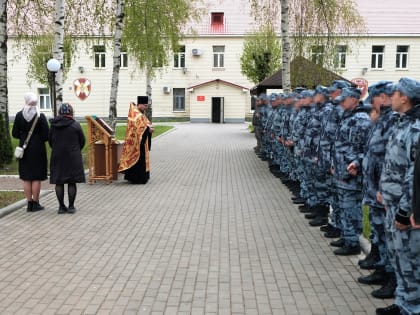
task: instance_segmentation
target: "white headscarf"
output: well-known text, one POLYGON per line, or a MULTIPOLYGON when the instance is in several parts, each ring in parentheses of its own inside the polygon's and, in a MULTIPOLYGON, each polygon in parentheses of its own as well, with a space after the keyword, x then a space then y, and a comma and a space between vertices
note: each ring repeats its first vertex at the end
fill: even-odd
POLYGON ((24 95, 25 104, 22 110, 22 112, 23 116, 26 121, 30 122, 33 118, 38 112, 38 108, 37 105, 38 101, 37 97, 34 93, 30 92, 29 92, 24 95))

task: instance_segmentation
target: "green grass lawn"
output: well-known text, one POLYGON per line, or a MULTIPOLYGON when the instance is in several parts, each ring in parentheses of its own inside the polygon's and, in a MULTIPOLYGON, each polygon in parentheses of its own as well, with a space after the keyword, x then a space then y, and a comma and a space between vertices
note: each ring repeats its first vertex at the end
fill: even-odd
MULTIPOLYGON (((0 171, 0 175, 13 175, 18 174, 18 162, 14 159, 11 163, 4 166, 0 171)), ((155 137, 173 128, 173 126, 165 125, 156 125, 153 132, 152 137, 155 137)), ((117 125, 116 130, 115 137, 116 135, 116 140, 124 140, 125 137, 126 127, 125 123, 120 125, 117 125)), ((85 146, 82 151, 85 168, 88 168, 87 159, 88 145, 85 146)), ((81 123, 82 128, 86 137, 87 133, 87 123, 81 123)), ((12 147, 15 148, 18 144, 18 140, 12 137, 12 147)), ((50 157, 51 149, 47 143, 47 154, 48 158, 50 157)), ((12 128, 12 125, 10 125, 10 132, 12 128)))

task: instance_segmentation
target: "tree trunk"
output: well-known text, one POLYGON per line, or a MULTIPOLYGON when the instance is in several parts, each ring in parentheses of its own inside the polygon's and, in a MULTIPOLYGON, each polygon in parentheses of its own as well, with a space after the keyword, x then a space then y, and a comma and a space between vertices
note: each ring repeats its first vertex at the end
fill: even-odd
POLYGON ((1 150, 0 155, 0 165, 2 165, 11 162, 12 158, 12 149, 9 125, 8 100, 7 71, 8 66, 7 63, 7 38, 8 40, 7 31, 7 0, 0 0, 0 116, 4 116, 4 119, 0 119, 0 123, 4 123, 4 126, 0 126, 0 130, 5 131, 0 134, 0 142, 2 142, 0 146, 1 150))
POLYGON ((148 96, 149 102, 148 107, 146 111, 146 115, 149 120, 152 121, 153 112, 152 107, 152 88, 151 84, 152 78, 152 73, 153 69, 151 63, 149 62, 146 67, 146 95, 148 96))
POLYGON ((124 0, 117 0, 116 17, 116 22, 114 38, 113 69, 111 87, 110 102, 109 113, 109 117, 110 125, 114 131, 116 127, 117 117, 117 99, 119 79, 119 74, 121 63, 121 49, 122 31, 124 16, 124 0))
POLYGON ((289 0, 280 0, 281 4, 281 24, 282 46, 282 86, 284 92, 291 92, 291 79, 290 66, 291 52, 290 48, 289 27, 289 0))
MULTIPOLYGON (((7 94, 8 96, 7 81, 7 38, 8 40, 7 31, 7 0, 0 0, 0 11, 1 9, 0 16, 0 113, 5 114, 7 113, 8 109, 7 94)), ((5 117, 8 118, 8 116, 5 117)))
POLYGON ((63 101, 63 75, 64 53, 64 34, 65 12, 65 0, 56 0, 56 14, 54 34, 53 53, 53 58, 59 61, 61 66, 58 72, 56 73, 55 78, 56 104, 58 109, 63 101))

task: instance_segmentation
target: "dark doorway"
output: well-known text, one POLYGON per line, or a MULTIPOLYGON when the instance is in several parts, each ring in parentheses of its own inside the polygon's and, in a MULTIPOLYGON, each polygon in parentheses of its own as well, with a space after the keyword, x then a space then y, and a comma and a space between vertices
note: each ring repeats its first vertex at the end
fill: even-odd
POLYGON ((222 97, 212 97, 212 123, 223 123, 224 121, 224 98, 222 97))

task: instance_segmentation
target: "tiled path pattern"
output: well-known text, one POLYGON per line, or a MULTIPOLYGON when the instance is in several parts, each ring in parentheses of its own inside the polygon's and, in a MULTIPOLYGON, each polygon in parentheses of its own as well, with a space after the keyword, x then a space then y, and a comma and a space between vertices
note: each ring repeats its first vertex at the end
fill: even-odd
POLYGON ((255 139, 244 124, 178 124, 174 130, 156 139, 152 145, 151 160, 151 181, 146 185, 130 185, 121 179, 108 185, 102 182, 78 185, 77 213, 73 215, 58 215, 55 193, 47 194, 40 200, 47 210, 36 213, 27 213, 23 207, 0 219, 0 314, 288 314, 373 314, 376 307, 391 303, 370 298, 372 287, 359 285, 355 279, 362 274, 356 266, 358 257, 336 257, 318 229, 310 227, 290 199, 290 194, 286 187, 268 171, 267 164, 256 157, 253 150, 255 139))

